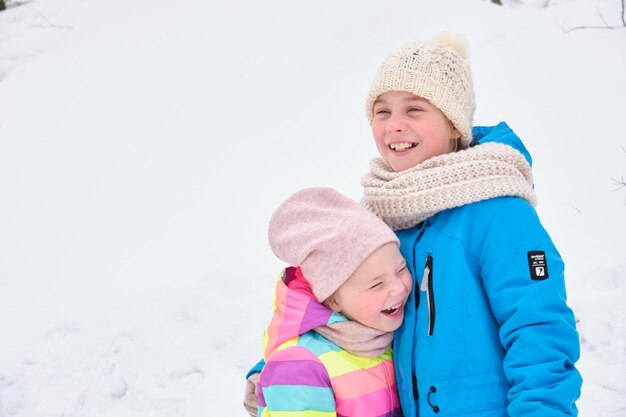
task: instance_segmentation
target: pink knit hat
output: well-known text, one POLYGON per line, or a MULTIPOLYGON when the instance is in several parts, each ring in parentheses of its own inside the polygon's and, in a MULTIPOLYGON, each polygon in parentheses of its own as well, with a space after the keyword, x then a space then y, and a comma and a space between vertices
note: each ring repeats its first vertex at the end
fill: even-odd
POLYGON ((320 187, 303 189, 290 197, 277 208, 270 221, 268 234, 270 246, 277 257, 292 266, 300 266, 304 276, 309 282, 318 301, 322 302, 336 291, 371 253, 386 243, 399 241, 393 231, 380 219, 356 202, 332 189, 320 187))

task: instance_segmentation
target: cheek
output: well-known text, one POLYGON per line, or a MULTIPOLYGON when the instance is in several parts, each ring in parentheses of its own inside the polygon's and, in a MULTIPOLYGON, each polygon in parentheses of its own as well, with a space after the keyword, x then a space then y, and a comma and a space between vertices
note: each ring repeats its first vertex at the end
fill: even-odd
POLYGON ((450 137, 447 133, 447 129, 433 129, 432 133, 430 145, 430 149, 433 154, 433 156, 448 153, 452 150, 450 137))
POLYGON ((376 119, 375 118, 372 122, 371 128, 373 136, 375 139, 377 143, 383 141, 385 134, 386 129, 385 124, 382 120, 376 119))
POLYGON ((403 284, 409 293, 410 292, 411 292, 413 285, 413 281, 412 277, 408 271, 407 271, 404 276, 402 282, 403 280, 403 284))
POLYGON ((372 315, 377 310, 377 306, 381 303, 378 299, 377 294, 373 294, 363 294, 359 299, 355 299, 352 305, 352 308, 357 311, 359 315, 364 318, 372 315))
POLYGON ((374 139, 376 147, 380 150, 380 147, 381 141, 380 137, 375 129, 372 129, 372 135, 374 139))
POLYGON ((367 300, 363 300, 365 301, 363 305, 364 308, 368 308, 374 313, 378 313, 383 307, 387 299, 388 293, 381 291, 370 295, 367 300))
POLYGON ((429 137, 438 139, 444 142, 443 139, 445 138, 446 142, 452 137, 449 122, 441 115, 432 114, 427 123, 423 123, 422 127, 429 137))
POLYGON ((389 158, 389 149, 385 143, 385 135, 386 135, 384 126, 380 126, 372 125, 372 133, 379 156, 388 163, 390 163, 389 158))

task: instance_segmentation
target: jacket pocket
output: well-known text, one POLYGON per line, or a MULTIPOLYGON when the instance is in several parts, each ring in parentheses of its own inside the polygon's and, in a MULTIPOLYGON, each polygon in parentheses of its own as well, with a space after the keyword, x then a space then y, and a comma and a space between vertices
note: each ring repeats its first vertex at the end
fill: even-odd
POLYGON ((433 288, 433 258, 430 252, 427 256, 424 272, 420 289, 426 296, 428 316, 427 336, 432 336, 434 332, 436 313, 435 298, 433 288))

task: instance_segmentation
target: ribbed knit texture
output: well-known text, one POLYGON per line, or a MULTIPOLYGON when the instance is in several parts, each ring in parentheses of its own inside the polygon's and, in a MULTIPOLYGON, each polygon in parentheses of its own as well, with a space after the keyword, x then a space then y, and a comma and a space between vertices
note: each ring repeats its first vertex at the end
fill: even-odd
POLYGON ((446 35, 442 34, 437 39, 413 42, 390 55, 379 68, 366 97, 366 115, 371 124, 374 103, 381 94, 390 91, 405 91, 426 99, 443 112, 461 134, 461 146, 466 149, 472 138, 472 122, 475 104, 471 70, 465 58, 466 52, 463 38, 457 35, 446 35))
POLYGON ((397 237, 387 225, 355 201, 330 188, 324 187, 313 187, 301 190, 292 195, 277 208, 271 217, 268 233, 270 246, 277 257, 292 266, 300 266, 318 301, 323 301, 336 291, 371 253, 385 244, 392 242, 398 243, 397 237))
POLYGON ((300 268, 287 268, 277 282, 273 317, 264 337, 264 358, 267 362, 259 378, 258 417, 280 416, 285 417, 355 416, 364 417, 402 417, 397 390, 390 343, 390 338, 381 355, 366 357, 353 354, 332 343, 312 329, 350 321, 345 316, 333 312, 317 302, 310 289, 294 281, 303 280, 300 268))
POLYGON ((531 168, 522 154, 509 146, 497 143, 486 143, 461 151, 433 157, 414 167, 400 172, 395 172, 380 158, 373 159, 370 164, 370 172, 360 180, 364 188, 363 205, 378 216, 394 230, 407 229, 443 210, 500 196, 519 196, 535 206, 536 198, 533 190, 531 168))

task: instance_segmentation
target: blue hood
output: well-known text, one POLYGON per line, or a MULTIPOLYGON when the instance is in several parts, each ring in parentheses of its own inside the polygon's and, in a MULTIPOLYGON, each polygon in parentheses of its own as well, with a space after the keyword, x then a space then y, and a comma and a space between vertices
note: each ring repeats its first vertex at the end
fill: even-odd
POLYGON ((473 140, 470 147, 480 144, 492 142, 500 143, 508 145, 520 152, 525 158, 532 168, 532 159, 529 152, 525 147, 521 140, 505 122, 501 122, 495 126, 477 126, 473 127, 473 140))

